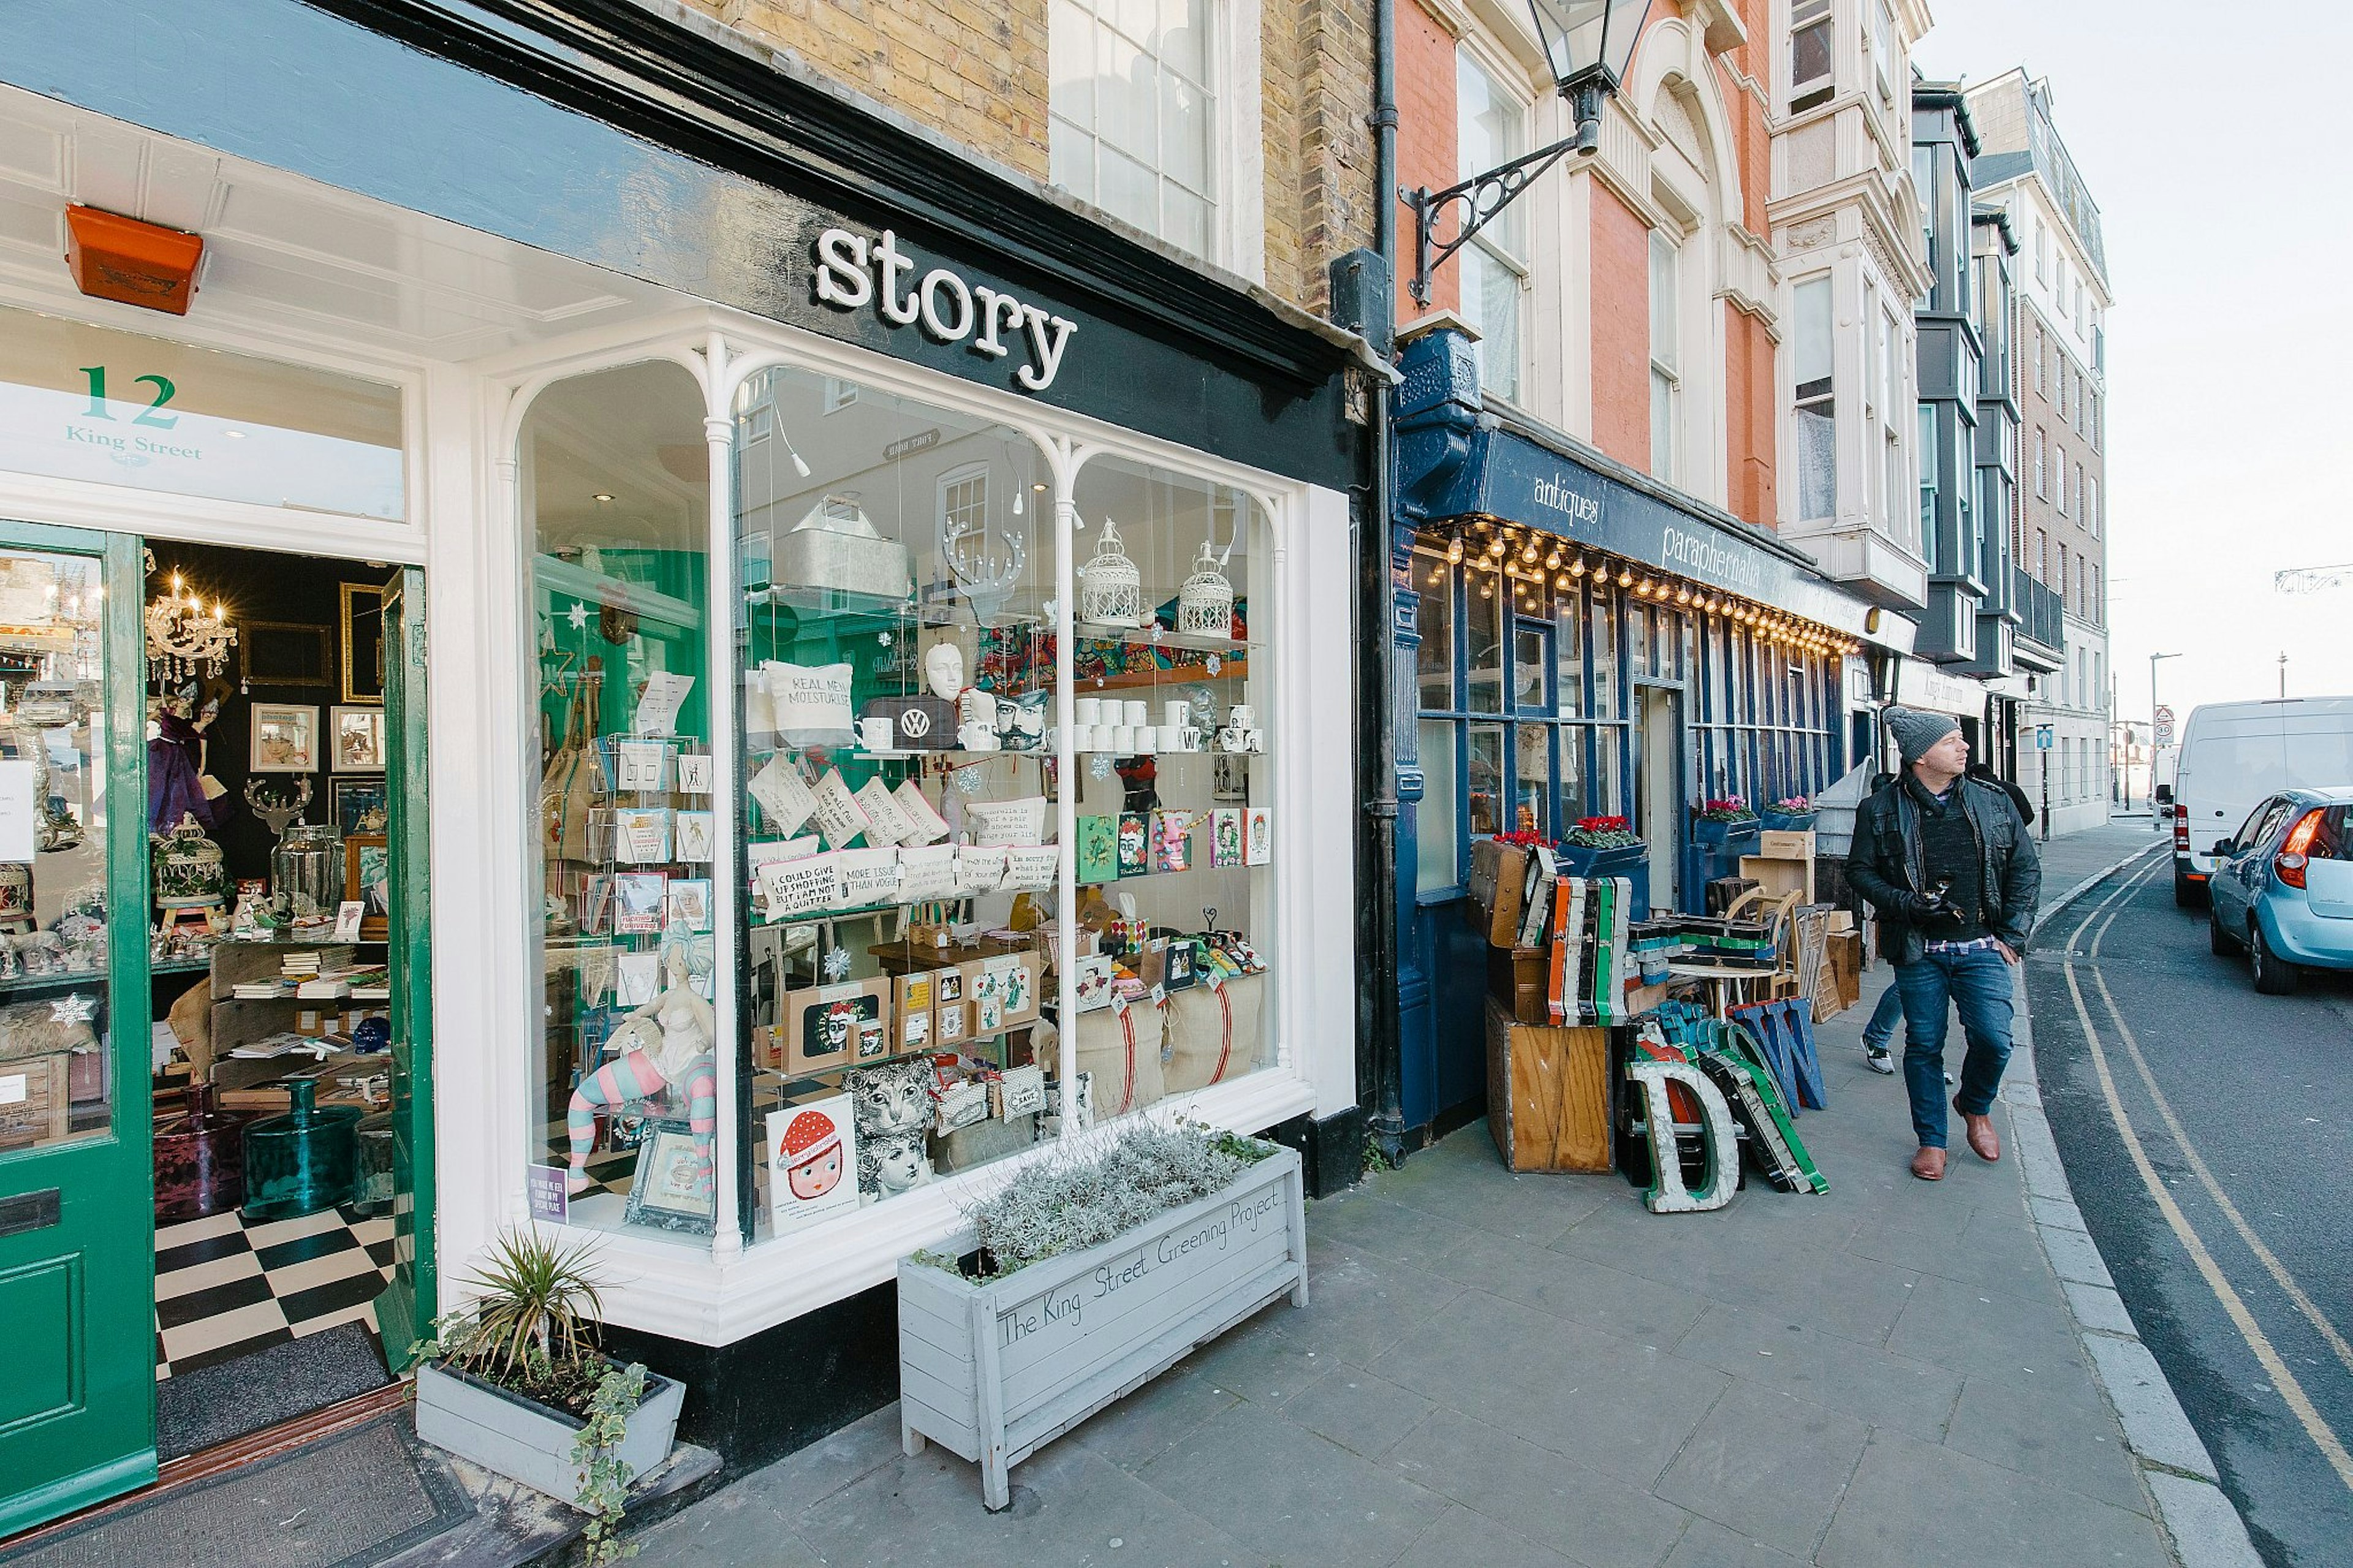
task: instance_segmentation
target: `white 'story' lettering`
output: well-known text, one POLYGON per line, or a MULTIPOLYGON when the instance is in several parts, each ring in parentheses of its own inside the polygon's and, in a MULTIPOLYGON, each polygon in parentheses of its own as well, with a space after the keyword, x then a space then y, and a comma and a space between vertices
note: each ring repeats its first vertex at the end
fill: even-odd
POLYGON ((948 268, 933 268, 908 288, 902 285, 917 263, 900 248, 893 230, 884 229, 874 241, 839 227, 822 232, 816 244, 815 292, 819 301, 848 311, 873 304, 883 320, 892 326, 918 325, 926 335, 944 344, 968 341, 971 351, 996 359, 1009 353, 1011 346, 1003 334, 1019 333, 1028 347, 1029 363, 1017 369, 1014 379, 1028 391, 1044 391, 1054 379, 1077 323, 987 286, 970 285, 948 268))

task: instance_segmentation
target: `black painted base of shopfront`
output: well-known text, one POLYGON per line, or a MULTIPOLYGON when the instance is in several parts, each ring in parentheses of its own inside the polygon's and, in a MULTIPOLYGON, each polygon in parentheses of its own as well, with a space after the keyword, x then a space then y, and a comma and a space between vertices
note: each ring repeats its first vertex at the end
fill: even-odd
POLYGON ((897 1398, 899 1353, 895 1284, 887 1282, 726 1346, 700 1345, 617 1327, 607 1328, 604 1344, 610 1352, 685 1383, 688 1390, 678 1430, 679 1439, 715 1450, 723 1457, 724 1479, 733 1480, 819 1439, 897 1398))
POLYGON ((1320 1120, 1305 1114, 1277 1124, 1261 1134, 1271 1141, 1297 1151, 1302 1155, 1306 1195, 1316 1200, 1346 1189, 1361 1180, 1366 1159, 1367 1121, 1362 1107, 1351 1107, 1320 1120))

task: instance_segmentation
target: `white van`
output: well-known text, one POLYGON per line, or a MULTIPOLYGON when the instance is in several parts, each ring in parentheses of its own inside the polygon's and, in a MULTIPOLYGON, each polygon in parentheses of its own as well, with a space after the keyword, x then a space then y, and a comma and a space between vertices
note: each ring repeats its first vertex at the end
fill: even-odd
POLYGON ((2190 907, 2203 897, 2214 861, 2210 852, 2217 840, 2229 837, 2264 797, 2287 788, 2329 788, 2353 785, 2353 696, 2232 702, 2201 706, 2191 711, 2182 734, 2173 784, 2175 895, 2177 905, 2190 907))

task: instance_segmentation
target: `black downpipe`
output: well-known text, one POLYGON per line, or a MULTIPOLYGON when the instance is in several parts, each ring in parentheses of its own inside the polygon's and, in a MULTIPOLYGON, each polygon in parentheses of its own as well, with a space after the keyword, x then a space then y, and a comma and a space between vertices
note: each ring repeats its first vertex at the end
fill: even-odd
MULTIPOLYGON (((1357 948, 1360 957, 1356 1077, 1370 1136, 1385 1161, 1395 1163, 1402 1141, 1399 916, 1398 899, 1396 678, 1392 669, 1394 604, 1390 539, 1393 511, 1389 380, 1376 376, 1369 395, 1366 478, 1357 538, 1360 814, 1357 948)), ((1372 335, 1385 358, 1393 352, 1396 263, 1397 124, 1394 58, 1394 0, 1374 0, 1372 14, 1375 102, 1369 122, 1376 135, 1372 247, 1380 263, 1379 332, 1372 335)))

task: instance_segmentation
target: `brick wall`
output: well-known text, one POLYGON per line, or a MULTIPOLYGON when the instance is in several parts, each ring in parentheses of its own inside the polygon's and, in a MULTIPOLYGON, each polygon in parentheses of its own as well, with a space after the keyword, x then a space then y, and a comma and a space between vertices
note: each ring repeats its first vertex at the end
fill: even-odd
MULTIPOLYGON (((1456 42, 1451 33, 1419 5, 1407 0, 1395 9, 1395 77, 1399 122, 1397 153, 1398 186, 1405 189, 1442 188, 1460 179, 1457 93, 1456 42)), ((1396 215, 1398 239, 1397 312, 1401 322, 1422 312, 1408 292, 1414 265, 1414 226, 1410 212, 1400 204, 1396 215)), ((1460 310, 1459 268, 1450 264, 1433 279, 1430 309, 1460 310)))
POLYGON ((1040 180, 1049 177, 1047 0, 684 0, 685 5, 765 44, 791 50, 811 68, 1002 164, 1040 180))
POLYGON ((1777 524, 1776 450, 1777 410, 1776 348, 1762 321, 1727 302, 1725 306, 1726 329, 1725 385, 1728 473, 1727 509, 1746 521, 1770 527, 1777 524))
POLYGON ((1593 370, 1593 444, 1609 455, 1635 467, 1648 468, 1650 459, 1649 325, 1649 232, 1646 224, 1603 182, 1590 179, 1591 360, 1593 370))
MULTIPOLYGON (((984 156, 1036 180, 1050 180, 1048 0, 679 0, 682 4, 766 46, 793 51, 804 64, 984 156)), ((1371 0, 1262 0, 1261 47, 1261 133, 1263 171, 1264 279, 1270 291, 1319 313, 1324 306, 1329 259, 1371 240, 1371 0)))
POLYGON ((2082 362, 2072 357, 2073 334, 2045 320, 2031 302, 2021 300, 2016 364, 2021 412, 2019 497, 2021 528, 2014 543, 2019 563, 2061 595, 2069 612, 2096 622, 2104 618, 2093 583, 2078 574, 2081 560, 2102 567, 2100 589, 2105 590, 2105 490, 2103 457, 2074 426, 2076 391, 2068 397, 2067 418, 2062 418, 2059 396, 2063 363, 2080 389, 2082 362), (2089 528, 2074 472, 2080 463, 2086 478, 2102 482, 2103 529, 2096 537, 2089 528), (2045 479, 2038 494, 2034 466, 2038 429, 2042 435, 2046 463, 2045 479), (2046 362, 2044 390, 2038 392, 2033 363, 2039 345, 2046 362), (2058 510, 2059 470, 2064 465, 2069 507, 2063 515, 2058 510), (2059 551, 2064 545, 2068 565, 2064 582, 2060 579, 2059 551))

